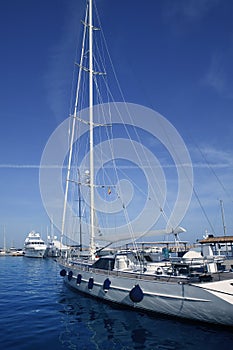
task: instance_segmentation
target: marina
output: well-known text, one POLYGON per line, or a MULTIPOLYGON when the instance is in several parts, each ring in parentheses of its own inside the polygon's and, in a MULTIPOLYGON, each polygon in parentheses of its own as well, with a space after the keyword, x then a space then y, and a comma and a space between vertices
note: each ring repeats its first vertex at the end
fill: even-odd
POLYGON ((52 259, 29 259, 22 257, 13 257, 7 256, 0 259, 1 266, 0 273, 0 313, 5 316, 0 318, 1 336, 1 348, 12 350, 23 350, 47 348, 62 350, 66 349, 81 350, 134 350, 138 349, 151 350, 178 350, 182 349, 193 350, 199 349, 228 350, 233 342, 232 330, 210 325, 202 325, 159 316, 155 317, 139 312, 111 306, 80 294, 77 299, 77 294, 64 286, 63 279, 59 276, 60 266, 52 259))
POLYGON ((1 79, 1 154, 0 267, 0 306, 1 348, 9 350, 33 350, 50 349, 63 350, 229 350, 233 343, 233 230, 232 205, 233 201, 232 122, 232 64, 233 2, 180 0, 125 0, 121 2, 102 0, 71 0, 32 2, 14 0, 10 2, 2 2, 0 14, 2 52, 1 79))
MULTIPOLYGON (((178 173, 180 189, 172 213, 168 214, 165 209, 163 180, 154 172, 152 152, 149 154, 145 151, 138 126, 134 121, 143 120, 144 131, 149 131, 153 120, 158 137, 164 144, 171 127, 157 113, 142 106, 111 101, 100 104, 105 98, 100 90, 104 86, 109 94, 106 59, 93 50, 100 45, 95 45, 96 29, 101 32, 101 23, 94 19, 93 1, 88 0, 84 20, 82 21, 83 35, 77 74, 77 82, 73 110, 70 119, 68 158, 63 210, 61 218, 61 242, 71 236, 71 223, 78 202, 79 234, 72 237, 79 242, 77 252, 67 251, 58 258, 61 269, 60 274, 68 286, 77 292, 120 306, 130 307, 135 310, 166 315, 183 319, 229 326, 233 326, 233 264, 228 270, 224 264, 226 257, 222 255, 215 256, 211 245, 204 245, 202 252, 190 250, 172 258, 163 250, 161 254, 149 254, 138 248, 141 237, 167 235, 176 238, 187 230, 180 226, 180 222, 186 211, 193 191, 193 176, 190 155, 176 131, 166 145, 172 155, 178 173), (136 179, 136 167, 133 175, 124 168, 124 176, 128 178, 135 187, 140 178, 140 200, 145 202, 143 213, 148 220, 141 220, 141 213, 133 220, 130 213, 137 211, 133 196, 129 200, 124 198, 124 189, 121 184, 122 157, 127 165, 128 159, 133 159, 141 172, 136 179), (116 250, 111 255, 99 256, 98 251, 122 241, 132 242, 133 250, 116 250), (124 149, 120 149, 120 143, 114 139, 115 129, 128 136, 124 149), (81 203, 88 201, 88 220, 84 223, 81 216, 81 203), (84 255, 82 228, 84 224, 89 242, 84 255), (164 228, 159 229, 154 226, 161 215, 165 219, 164 228), (77 188, 78 199, 73 204, 69 201, 75 190, 73 183, 77 188), (81 78, 87 79, 87 99, 82 87, 81 78), (176 153, 178 141, 183 160, 176 153), (148 185, 143 189, 142 172, 148 185), (114 200, 106 199, 106 190, 109 196, 115 194, 114 200), (88 108, 79 108, 88 100, 88 108), (122 216, 120 223, 116 222, 116 217, 120 218, 120 212, 122 216), (102 249, 97 248, 102 241, 102 249), (80 175, 84 173, 84 181, 80 175), (164 122, 163 128, 159 127, 164 122)), ((42 157, 42 162, 48 162, 47 154, 51 155, 49 148, 55 141, 49 141, 42 157)), ((45 177, 42 169, 41 178, 45 177)))

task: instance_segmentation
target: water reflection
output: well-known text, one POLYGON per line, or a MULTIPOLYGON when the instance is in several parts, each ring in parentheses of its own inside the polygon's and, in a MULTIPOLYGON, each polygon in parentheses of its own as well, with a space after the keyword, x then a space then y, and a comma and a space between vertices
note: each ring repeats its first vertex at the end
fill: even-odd
POLYGON ((148 333, 139 323, 137 317, 135 320, 135 314, 128 310, 120 310, 87 297, 74 293, 69 290, 65 289, 59 302, 64 306, 60 311, 63 316, 63 330, 60 336, 61 343, 66 347, 70 349, 104 349, 108 350, 112 349, 139 349, 138 344, 142 350, 146 339, 146 334, 148 333), (132 323, 137 327, 132 329, 132 323))
POLYGON ((88 297, 72 292, 64 286, 63 280, 59 275, 60 267, 50 259, 30 259, 23 257, 2 257, 0 273, 0 309, 2 317, 0 318, 1 336, 1 348, 9 350, 32 350, 51 349, 62 350, 66 349, 79 350, 132 350, 136 349, 155 350, 171 350, 176 349, 199 350, 228 350, 232 348, 233 340, 233 332, 222 328, 194 324, 158 317, 153 317, 127 309, 120 309, 88 297))
POLYGON ((63 347, 67 349, 78 350, 94 350, 98 349, 105 350, 121 350, 144 349, 148 350, 159 349, 159 350, 188 349, 222 350, 227 349, 232 345, 233 335, 231 331, 209 326, 202 326, 195 324, 180 322, 176 320, 149 316, 145 314, 126 309, 120 309, 80 294, 75 293, 68 289, 64 285, 59 301, 61 308, 60 313, 62 316, 62 331, 60 335, 60 341, 63 347))

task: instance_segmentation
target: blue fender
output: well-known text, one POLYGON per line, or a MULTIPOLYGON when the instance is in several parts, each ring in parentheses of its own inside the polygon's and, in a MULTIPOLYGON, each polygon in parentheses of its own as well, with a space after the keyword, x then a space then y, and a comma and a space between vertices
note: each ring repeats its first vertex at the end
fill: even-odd
POLYGON ((91 290, 93 289, 94 281, 93 277, 91 277, 90 279, 89 277, 88 285, 88 289, 91 290))
POLYGON ((78 274, 76 282, 78 286, 79 284, 80 286, 82 279, 82 275, 80 274, 78 274))
POLYGON ((71 281, 72 280, 73 272, 71 271, 69 271, 68 276, 68 280, 71 281))
POLYGON ((103 289, 106 293, 110 288, 111 282, 109 279, 108 277, 107 280, 106 278, 103 284, 103 289))
POLYGON ((130 299, 135 303, 141 302, 142 301, 144 296, 143 293, 143 292, 139 285, 135 285, 132 289, 129 294, 130 299))

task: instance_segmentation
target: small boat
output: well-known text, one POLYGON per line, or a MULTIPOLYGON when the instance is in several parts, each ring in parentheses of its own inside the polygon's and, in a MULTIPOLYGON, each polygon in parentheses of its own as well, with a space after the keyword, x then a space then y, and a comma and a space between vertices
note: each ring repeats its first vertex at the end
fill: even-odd
POLYGON ((9 254, 5 251, 5 250, 0 248, 0 256, 4 256, 9 254))
MULTIPOLYGON (((148 160, 149 155, 142 146, 141 154, 139 148, 142 138, 146 139, 156 123, 158 137, 165 142, 171 131, 168 124, 161 126, 162 118, 154 115, 151 110, 129 104, 123 106, 119 103, 111 104, 93 105, 93 90, 99 93, 101 84, 98 85, 98 77, 104 77, 105 73, 101 66, 96 66, 97 58, 93 54, 93 36, 100 34, 92 20, 92 0, 87 1, 87 10, 83 26, 84 36, 80 59, 77 65, 79 67, 77 91, 73 114, 67 125, 71 126, 69 133, 70 141, 64 204, 61 232, 61 239, 71 236, 75 232, 80 240, 79 251, 72 255, 67 252, 59 258, 60 273, 66 284, 74 290, 104 301, 126 306, 136 310, 155 313, 194 321, 233 326, 233 273, 222 269, 222 261, 216 261, 213 256, 189 253, 178 259, 162 258, 162 252, 142 253, 137 248, 137 240, 146 236, 177 234, 186 231, 179 226, 189 205, 182 208, 192 180, 191 161, 187 154, 186 147, 178 147, 174 131, 167 146, 176 164, 176 169, 182 179, 179 185, 187 184, 186 188, 179 191, 182 197, 177 196, 173 211, 165 216, 165 202, 160 194, 165 191, 163 178, 160 173, 155 171, 158 167, 158 162, 146 177, 148 181, 145 206, 144 215, 138 215, 135 220, 131 219, 132 212, 130 207, 133 195, 130 194, 129 175, 125 177, 127 185, 121 180, 127 169, 135 174, 134 163, 143 171, 147 171, 151 164, 148 160), (77 210, 77 199, 74 194, 68 195, 71 184, 78 187, 78 193, 82 195, 82 202, 88 203, 87 212, 90 218, 87 225, 82 219, 79 224, 86 224, 82 236, 71 227, 73 221, 84 217, 84 212, 75 215, 71 212, 69 199, 73 198, 77 210), (89 77, 89 108, 83 112, 77 111, 79 103, 78 95, 83 93, 78 90, 88 84, 80 84, 81 76, 89 77), (108 255, 102 255, 97 253, 97 241, 102 241, 105 248, 124 240, 133 243, 133 249, 115 249, 108 255), (124 119, 128 114, 145 132, 139 139, 140 129, 134 129, 130 118, 127 124, 129 128, 119 131, 124 119), (163 218, 168 219, 166 229, 158 230, 149 223, 152 217, 154 226, 159 220, 153 218, 156 213, 163 218), (134 137, 133 148, 124 142, 123 135, 134 137), (114 227, 120 211, 124 214, 124 221, 114 227), (137 154, 129 165, 125 160, 131 152, 137 154), (101 215, 104 211, 110 216, 104 225, 101 215), (148 112, 153 119, 149 123, 145 116, 148 112), (148 230, 141 228, 143 223, 149 224, 148 230), (114 142, 114 132, 118 134, 118 142, 114 142), (187 161, 181 161, 179 149, 187 161), (78 138, 75 133, 76 127, 81 134, 78 138), (112 150, 122 151, 118 157, 112 150), (76 169, 70 160, 77 160, 76 169), (182 212, 179 219, 175 220, 175 211, 177 215, 182 212), (156 176, 153 187, 149 182, 156 176), (89 236, 86 245, 82 240, 89 236), (101 115, 104 119, 101 123, 99 119, 101 115), (139 163, 139 155, 144 160, 139 163), (90 45, 84 48, 84 42, 90 45), (172 145, 176 151, 172 154, 172 145), (74 170, 74 176, 81 175, 77 178, 72 176, 74 170), (116 119, 112 121, 113 114, 116 119), (103 135, 103 141, 99 140, 103 135), (98 154, 102 150, 102 155, 98 154)), ((140 172, 135 187, 136 197, 133 204, 140 202, 139 196, 142 191, 144 178, 140 172)), ((103 49, 101 45, 96 50, 103 49)), ((56 176, 52 176, 53 182, 56 176)))
POLYGON ((47 247, 44 241, 41 239, 40 234, 35 232, 36 231, 31 231, 26 238, 24 244, 24 255, 25 257, 36 258, 43 258, 47 247))
POLYGON ((9 254, 8 253, 6 247, 6 243, 5 228, 5 224, 4 226, 4 233, 3 234, 4 244, 3 248, 0 248, 0 256, 4 256, 9 254))
POLYGON ((47 248, 46 249, 45 256, 48 257, 58 257, 63 253, 69 250, 70 248, 67 246, 63 244, 58 240, 56 236, 50 237, 52 236, 48 236, 47 248))
POLYGON ((51 234, 47 235, 47 246, 45 254, 45 257, 51 257, 55 258, 60 256, 63 253, 69 250, 70 248, 67 246, 63 244, 56 238, 58 238, 54 233, 54 226, 52 220, 51 221, 51 226, 50 233, 51 234))
POLYGON ((10 248, 10 253, 8 253, 12 256, 24 256, 25 254, 23 250, 22 249, 10 248))

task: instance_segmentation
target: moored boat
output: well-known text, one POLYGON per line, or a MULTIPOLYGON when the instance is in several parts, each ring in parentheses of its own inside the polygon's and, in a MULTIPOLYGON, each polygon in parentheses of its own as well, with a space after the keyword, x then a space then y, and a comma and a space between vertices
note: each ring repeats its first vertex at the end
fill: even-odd
MULTIPOLYGON (((114 147, 114 142, 107 143, 106 136, 112 136, 108 129, 114 130, 113 121, 94 122, 93 115, 102 115, 106 117, 109 110, 111 115, 117 111, 117 118, 122 110, 120 104, 108 105, 93 108, 93 81, 99 88, 96 77, 104 75, 100 69, 95 71, 93 65, 93 52, 92 43, 94 26, 92 20, 92 0, 88 0, 88 11, 84 23, 84 41, 88 34, 89 40, 89 49, 82 49, 78 82, 82 72, 89 75, 89 110, 80 115, 77 111, 78 97, 76 99, 74 113, 71 117, 70 148, 69 146, 68 174, 66 179, 65 200, 62 221, 62 239, 68 234, 69 226, 65 225, 67 214, 68 189, 70 183, 75 183, 85 200, 90 195, 88 214, 91 218, 87 226, 90 237, 88 251, 81 240, 84 235, 80 235, 79 252, 73 256, 67 253, 63 254, 59 260, 61 268, 60 273, 66 284, 74 290, 102 300, 140 310, 163 314, 180 318, 209 323, 233 326, 233 273, 222 269, 222 259, 217 261, 214 257, 189 252, 179 259, 161 258, 163 252, 145 252, 151 259, 146 259, 144 254, 138 250, 136 240, 148 234, 153 225, 144 231, 140 229, 141 219, 133 226, 130 217, 129 202, 119 187, 120 182, 119 171, 114 174, 109 171, 105 178, 107 185, 98 183, 95 169, 101 160, 104 164, 109 163, 117 168, 118 163, 112 161, 114 153, 107 154, 114 147), (80 129, 89 128, 88 141, 89 170, 85 174, 85 180, 70 177, 71 171, 74 167, 70 163, 73 158, 73 144, 76 140, 74 134, 77 121, 81 124, 80 129), (125 219, 129 221, 126 226, 111 227, 99 227, 98 212, 103 212, 103 203, 98 207, 95 201, 96 197, 101 201, 101 190, 105 191, 107 196, 115 191, 115 196, 112 201, 117 205, 111 210, 110 206, 111 202, 106 196, 105 204, 110 214, 109 224, 112 217, 116 218, 116 206, 121 207, 125 219), (96 243, 98 239, 106 242, 105 248, 111 243, 132 239, 134 250, 120 250, 108 255, 98 257, 96 243), (95 149, 99 150, 101 128, 106 130, 103 143, 107 144, 102 155, 98 157, 98 161, 94 163, 95 158, 93 129, 99 130, 95 149), (89 58, 89 67, 83 65, 84 56, 89 58), (115 175, 115 185, 109 182, 110 175, 115 175), (144 232, 138 234, 132 227, 144 232), (80 191, 82 185, 84 190, 80 191)), ((148 184, 148 202, 145 222, 149 220, 156 210, 165 217, 163 197, 159 195, 164 191, 162 175, 159 181, 155 182, 154 187, 148 184), (157 188, 158 183, 162 188, 157 188)), ((183 212, 179 220, 175 221, 174 216, 175 209, 173 210, 165 230, 152 231, 157 235, 185 232, 178 226, 184 215, 185 209, 181 208, 187 189, 183 191, 183 198, 177 196, 176 203, 181 203, 177 212, 183 212), (171 221, 176 223, 171 227, 171 221)), ((180 158, 173 154, 177 167, 177 172, 183 171, 182 181, 192 184, 188 176, 192 177, 188 161, 179 163, 180 158)), ((126 160, 127 152, 136 151, 134 162, 138 161, 139 150, 138 148, 139 140, 135 131, 134 136, 136 140, 133 148, 127 148, 122 140, 118 144, 118 149, 122 144, 126 153, 122 153, 121 159, 126 160)), ((137 106, 137 111, 129 104, 124 110, 124 115, 134 116, 139 111, 141 119, 145 120, 145 110, 137 106)), ((85 169, 87 157, 82 155, 80 143, 78 148, 83 158, 79 164, 79 168, 85 169)), ((176 140, 171 138, 168 145, 169 151, 172 141, 177 150, 176 140)), ((118 128, 122 120, 120 116, 116 123, 118 128)), ((128 135, 131 130, 124 128, 123 132, 128 135)), ((146 153, 143 148, 142 156, 145 161, 146 153)), ((83 143, 85 129, 80 136, 83 143)), ((151 172, 147 179, 151 179, 154 174, 151 172)), ((183 154, 189 159, 184 147, 183 154)), ((78 84, 76 97, 80 93, 78 84)), ((82 216, 79 212, 80 224, 82 216)), ((149 166, 149 161, 146 165, 143 169, 149 166)), ((164 132, 162 127, 159 132, 164 132)), ((102 163, 100 167, 103 173, 102 163)), ((78 171, 75 167, 77 176, 78 171)))
POLYGON ((77 291, 83 292, 106 301, 121 304, 135 309, 168 315, 198 321, 233 326, 233 273, 216 270, 212 273, 209 264, 209 272, 207 265, 198 263, 198 267, 184 262, 158 264, 154 263, 154 267, 150 262, 148 271, 146 262, 140 264, 136 262, 137 258, 131 254, 118 252, 115 256, 102 257, 91 264, 90 263, 71 259, 67 260, 66 264, 61 264, 62 268, 60 274, 64 277, 65 283, 77 291))
POLYGON ((36 231, 31 231, 26 238, 24 244, 24 255, 25 257, 36 258, 43 258, 47 247, 45 243, 40 236, 40 234, 35 232, 36 231))
POLYGON ((48 239, 45 255, 47 257, 58 257, 63 253, 69 250, 70 248, 67 246, 63 244, 55 237, 51 238, 49 236, 49 241, 48 239))
POLYGON ((9 251, 9 255, 14 256, 24 256, 25 253, 24 253, 23 249, 20 248, 18 249, 14 247, 11 247, 9 251))

